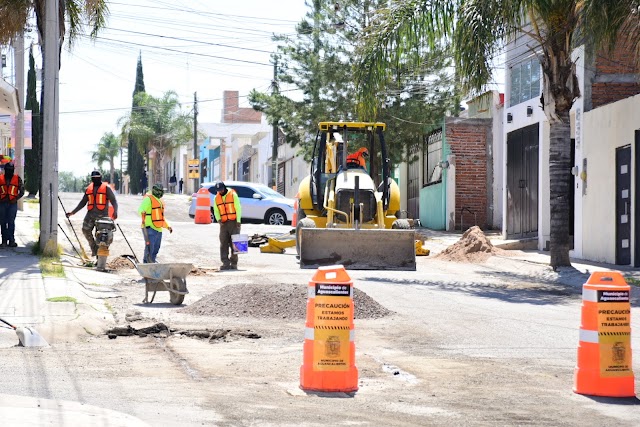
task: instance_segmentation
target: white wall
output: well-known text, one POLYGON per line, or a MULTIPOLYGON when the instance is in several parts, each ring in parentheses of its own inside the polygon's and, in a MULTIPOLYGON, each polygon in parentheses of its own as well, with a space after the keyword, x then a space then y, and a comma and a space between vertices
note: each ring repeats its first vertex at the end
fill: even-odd
MULTIPOLYGON (((583 258, 594 261, 615 264, 615 180, 616 148, 632 144, 632 158, 635 158, 635 130, 640 129, 640 94, 636 96, 603 106, 588 112, 584 113, 583 134, 583 155, 587 160, 586 193, 582 198, 582 246, 583 258)), ((631 244, 632 249, 639 244, 634 239, 636 225, 632 217, 631 244)), ((638 191, 632 178, 631 191, 631 202, 635 203, 638 191)), ((638 166, 632 164, 632 177, 639 173, 638 166)), ((632 264, 634 254, 632 250, 632 264)))

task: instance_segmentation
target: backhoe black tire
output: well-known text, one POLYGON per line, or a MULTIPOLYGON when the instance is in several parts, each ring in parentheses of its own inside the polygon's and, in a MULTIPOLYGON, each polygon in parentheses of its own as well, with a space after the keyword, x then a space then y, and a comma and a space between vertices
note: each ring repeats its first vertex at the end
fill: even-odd
POLYGON ((296 227, 296 241, 297 259, 300 259, 300 229, 303 228, 316 228, 316 224, 315 223, 312 219, 308 218, 301 218, 303 219, 298 219, 298 221, 296 227))
POLYGON ((411 227, 409 221, 405 219, 396 219, 392 224, 392 229, 410 229, 411 227))

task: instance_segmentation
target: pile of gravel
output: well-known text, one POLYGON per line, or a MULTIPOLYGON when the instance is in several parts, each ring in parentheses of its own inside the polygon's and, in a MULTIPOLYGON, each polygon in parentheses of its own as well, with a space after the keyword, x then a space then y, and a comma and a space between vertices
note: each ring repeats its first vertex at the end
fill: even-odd
MULTIPOLYGON (((228 285, 188 306, 179 310, 181 312, 194 315, 291 319, 302 319, 306 317, 307 290, 308 286, 301 284, 285 284, 281 283, 264 285, 254 284, 240 284, 228 285)), ((393 313, 382 306, 363 292, 354 288, 355 319, 362 319, 367 318, 372 319, 385 317, 393 313)))

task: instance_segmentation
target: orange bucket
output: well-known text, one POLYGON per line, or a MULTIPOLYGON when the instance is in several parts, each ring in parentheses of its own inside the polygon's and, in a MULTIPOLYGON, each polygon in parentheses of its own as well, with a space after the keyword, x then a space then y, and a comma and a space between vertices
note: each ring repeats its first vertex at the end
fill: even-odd
POLYGON ((358 373, 355 363, 353 284, 343 265, 320 267, 309 282, 303 354, 303 364, 300 369, 300 388, 306 391, 341 392, 353 392, 358 390, 358 373))
POLYGON ((635 397, 634 376, 632 371, 630 289, 621 274, 616 272, 594 272, 583 286, 583 296, 579 344, 577 354, 577 362, 574 375, 574 392, 580 394, 613 397, 635 397))

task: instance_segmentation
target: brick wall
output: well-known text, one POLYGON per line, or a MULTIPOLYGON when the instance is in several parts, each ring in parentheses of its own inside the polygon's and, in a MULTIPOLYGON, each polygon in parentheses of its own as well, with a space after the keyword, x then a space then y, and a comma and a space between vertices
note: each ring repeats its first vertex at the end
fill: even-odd
POLYGON ((634 64, 635 53, 632 47, 625 43, 618 43, 615 49, 611 52, 603 51, 599 52, 595 57, 595 77, 591 87, 592 97, 592 108, 596 108, 603 105, 633 96, 640 93, 640 85, 637 80, 637 70, 634 64))
POLYGON ((239 108, 239 91, 224 91, 223 96, 223 113, 222 122, 225 123, 261 123, 261 113, 251 108, 239 108))
POLYGON ((466 228, 472 225, 477 225, 484 229, 488 228, 487 211, 488 207, 487 172, 488 159, 487 154, 487 144, 492 142, 487 141, 491 134, 491 119, 480 119, 468 120, 457 120, 446 124, 446 138, 451 150, 451 154, 455 154, 455 164, 456 170, 455 183, 456 205, 455 220, 457 229, 463 223, 466 228), (461 212, 462 208, 468 208, 475 213, 475 216, 467 211, 461 212))

